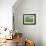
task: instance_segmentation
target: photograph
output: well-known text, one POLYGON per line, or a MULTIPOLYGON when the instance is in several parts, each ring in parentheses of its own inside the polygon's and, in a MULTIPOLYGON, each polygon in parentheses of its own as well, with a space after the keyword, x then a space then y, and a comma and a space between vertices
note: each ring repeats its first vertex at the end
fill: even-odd
POLYGON ((0 46, 46 46, 46 0, 0 0, 0 46))
POLYGON ((36 14, 24 14, 23 17, 23 24, 26 25, 35 25, 36 23, 36 14))

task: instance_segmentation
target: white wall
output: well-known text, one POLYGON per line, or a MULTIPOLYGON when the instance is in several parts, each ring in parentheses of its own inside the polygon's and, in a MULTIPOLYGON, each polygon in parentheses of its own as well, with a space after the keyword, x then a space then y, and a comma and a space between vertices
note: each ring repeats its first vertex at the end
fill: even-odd
MULTIPOLYGON (((14 25, 15 24, 15 30, 18 30, 18 32, 22 32, 25 38, 27 37, 27 38, 35 41, 36 46, 41 46, 41 29, 40 28, 42 27, 40 26, 40 17, 41 17, 40 11, 41 12, 41 1, 40 0, 23 0, 23 2, 22 3, 20 3, 21 5, 18 6, 17 8, 15 7, 16 9, 13 8, 13 11, 14 11, 14 19, 15 19, 14 25), (23 14, 36 14, 36 25, 23 25, 23 14)), ((15 5, 14 6, 15 6, 15 5)))
POLYGON ((41 3, 41 37, 42 39, 41 38, 42 42, 42 46, 46 46, 46 0, 42 0, 41 3))
POLYGON ((16 1, 17 0, 0 0, 0 27, 6 27, 10 29, 12 28, 12 7, 16 1))

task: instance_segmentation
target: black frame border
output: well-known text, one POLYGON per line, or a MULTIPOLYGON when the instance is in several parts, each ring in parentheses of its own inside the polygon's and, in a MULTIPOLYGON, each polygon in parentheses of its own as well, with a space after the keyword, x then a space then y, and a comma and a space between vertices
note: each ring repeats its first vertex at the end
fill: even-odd
POLYGON ((36 18, 36 14, 23 14, 23 25, 36 25, 36 18), (33 15, 35 18, 34 19, 34 23, 30 24, 25 24, 24 21, 24 16, 27 15, 33 15))

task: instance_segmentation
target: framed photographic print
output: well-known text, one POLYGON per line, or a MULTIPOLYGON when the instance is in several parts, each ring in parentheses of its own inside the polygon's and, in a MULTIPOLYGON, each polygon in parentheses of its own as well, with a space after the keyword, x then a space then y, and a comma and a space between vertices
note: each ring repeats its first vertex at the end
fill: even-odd
POLYGON ((23 17, 23 24, 26 25, 35 25, 36 23, 36 14, 24 14, 23 17))

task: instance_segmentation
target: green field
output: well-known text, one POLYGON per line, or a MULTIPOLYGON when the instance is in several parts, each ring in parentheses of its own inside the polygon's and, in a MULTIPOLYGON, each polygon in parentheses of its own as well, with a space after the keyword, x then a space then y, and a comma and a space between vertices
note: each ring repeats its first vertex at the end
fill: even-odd
POLYGON ((25 22, 33 22, 33 18, 25 18, 25 22))

